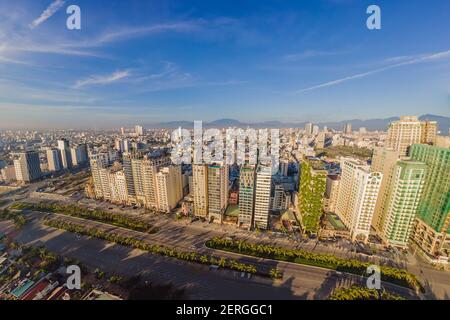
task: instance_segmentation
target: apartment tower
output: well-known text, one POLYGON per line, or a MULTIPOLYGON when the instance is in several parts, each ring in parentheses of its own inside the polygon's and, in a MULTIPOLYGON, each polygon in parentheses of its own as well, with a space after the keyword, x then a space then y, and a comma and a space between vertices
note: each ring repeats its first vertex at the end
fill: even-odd
POLYGON ((341 167, 342 173, 339 188, 339 192, 336 205, 336 212, 349 230, 352 240, 362 240, 367 242, 369 236, 376 203, 383 175, 379 172, 370 172, 369 167, 362 164, 355 159, 345 158, 341 160, 341 167))

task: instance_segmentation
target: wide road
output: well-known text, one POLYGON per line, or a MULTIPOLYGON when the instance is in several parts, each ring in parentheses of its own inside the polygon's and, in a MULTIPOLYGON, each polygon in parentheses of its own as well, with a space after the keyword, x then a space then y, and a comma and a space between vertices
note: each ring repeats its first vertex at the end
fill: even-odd
MULTIPOLYGON (((254 263, 259 269, 276 267, 283 272, 283 279, 275 282, 270 279, 254 276, 250 279, 240 279, 240 273, 226 270, 212 271, 206 266, 182 261, 175 259, 149 254, 142 251, 110 243, 102 240, 79 236, 65 231, 44 226, 36 213, 35 218, 20 230, 13 233, 15 240, 21 243, 45 245, 48 249, 64 256, 77 259, 91 268, 99 267, 109 273, 117 273, 129 276, 140 273, 148 280, 156 283, 171 282, 176 286, 185 288, 190 298, 208 299, 326 299, 335 288, 342 286, 349 286, 354 283, 365 284, 365 279, 354 275, 340 274, 330 270, 308 266, 251 257, 200 247, 197 251, 213 254, 219 257, 233 258, 241 262, 254 263)), ((149 241, 154 241, 151 235, 87 220, 58 215, 69 222, 95 227, 138 238, 144 238, 149 241)), ((385 284, 389 289, 396 292, 408 295, 410 291, 402 288, 385 284)), ((176 246, 187 251, 195 251, 188 248, 188 243, 176 246)))

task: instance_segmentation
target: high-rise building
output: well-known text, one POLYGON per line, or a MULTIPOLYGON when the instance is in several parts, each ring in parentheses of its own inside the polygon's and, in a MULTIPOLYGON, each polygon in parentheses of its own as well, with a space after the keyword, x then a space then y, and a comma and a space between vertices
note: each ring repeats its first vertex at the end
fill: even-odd
POLYGON ((426 120, 421 122, 421 143, 424 144, 430 144, 434 145, 436 143, 437 129, 437 122, 435 121, 430 121, 426 120))
POLYGON ((87 148, 85 144, 80 144, 82 145, 78 145, 71 148, 71 154, 72 166, 77 166, 82 164, 88 161, 87 152, 87 148))
POLYGON ((271 197, 270 210, 271 211, 275 211, 279 212, 287 209, 289 205, 288 198, 284 189, 283 184, 279 183, 278 183, 274 185, 273 192, 273 196, 271 197))
POLYGON ((95 195, 96 198, 98 199, 109 198, 109 182, 107 182, 106 170, 103 170, 109 165, 107 161, 103 161, 104 157, 94 155, 90 157, 90 162, 91 172, 93 180, 95 195))
POLYGON ((388 128, 388 132, 386 142, 386 147, 387 147, 400 152, 400 156, 407 156, 410 145, 421 143, 435 143, 436 139, 437 123, 432 121, 421 122, 416 116, 401 116, 400 120, 391 122, 388 128))
POLYGON ((380 172, 383 176, 373 218, 372 224, 375 230, 380 234, 382 233, 384 222, 386 215, 390 190, 394 176, 394 170, 398 161, 400 158, 400 152, 392 149, 376 147, 373 152, 371 167, 371 172, 380 172))
POLYGON ((124 204, 128 204, 128 196, 126 184, 126 178, 121 166, 117 165, 112 168, 107 172, 107 176, 109 184, 110 192, 109 191, 110 196, 109 200, 115 203, 124 204))
POLYGON ((131 151, 131 144, 129 139, 125 138, 117 138, 115 141, 115 149, 123 153, 126 153, 131 151))
POLYGON ((383 214, 384 215, 381 235, 383 240, 390 245, 406 248, 407 247, 416 215, 419 202, 423 189, 427 165, 421 162, 409 160, 397 161, 389 188, 386 210, 383 214))
POLYGON ((319 132, 316 138, 315 143, 316 148, 321 149, 325 148, 325 133, 323 132, 319 132))
POLYGON ((194 188, 193 177, 191 173, 188 177, 188 185, 189 189, 188 187, 189 192, 188 190, 189 195, 191 195, 191 197, 194 193, 194 188))
POLYGON ((344 131, 343 129, 344 134, 351 134, 352 132, 352 124, 350 123, 346 123, 344 126, 344 131))
POLYGON ((129 199, 134 203, 136 203, 136 198, 135 185, 133 176, 132 165, 133 154, 129 153, 124 153, 123 156, 123 167, 124 173, 126 180, 127 193, 130 198, 135 198, 133 199, 129 199))
POLYGON ((220 163, 208 165, 208 217, 210 221, 221 223, 228 204, 228 194, 229 174, 229 170, 228 165, 220 163))
POLYGON ((313 133, 313 124, 311 123, 306 123, 305 128, 305 134, 310 135, 313 133))
POLYGON ((144 134, 144 130, 142 126, 138 125, 136 125, 135 128, 135 133, 140 136, 142 136, 144 134))
POLYGON ((339 191, 340 176, 336 175, 328 175, 327 178, 326 182, 325 201, 326 205, 325 206, 327 211, 330 212, 335 212, 335 208, 339 191))
POLYGON ((145 157, 141 162, 141 171, 139 172, 140 178, 136 180, 142 179, 142 192, 144 199, 143 204, 148 208, 158 209, 157 179, 157 175, 159 166, 154 163, 151 158, 145 157))
POLYGON ((156 151, 145 155, 139 152, 129 153, 124 153, 123 158, 124 172, 127 182, 128 193, 130 196, 130 201, 152 209, 158 209, 157 184, 156 175, 160 167, 166 166, 170 164, 170 156, 164 152, 156 151))
POLYGON ((253 216, 254 212, 255 194, 255 165, 247 165, 242 167, 240 171, 239 184, 239 207, 238 226, 244 228, 248 229, 252 227, 253 216))
POLYGON ((63 169, 67 169, 72 167, 72 161, 71 152, 69 144, 69 141, 65 139, 61 139, 57 141, 58 145, 58 148, 60 151, 63 169))
POLYGON ((424 162, 427 166, 427 172, 424 187, 417 211, 417 217, 415 223, 412 239, 426 254, 433 256, 438 256, 443 248, 450 245, 450 149, 421 144, 416 144, 411 147, 410 158, 417 161, 424 162))
MULTIPOLYGON (((114 153, 108 152, 101 152, 97 153, 93 153, 89 155, 89 159, 94 187, 95 197, 98 199, 113 200, 112 195, 110 179, 111 179, 111 170, 117 172, 121 170, 119 164, 115 164, 112 168, 111 165, 116 161, 116 157, 114 153)), ((128 198, 128 191, 127 196, 128 198)))
POLYGON ((39 155, 38 152, 32 151, 27 151, 15 154, 14 155, 15 158, 14 163, 15 172, 17 181, 30 183, 38 179, 42 176, 40 165, 39 155))
POLYGON ((267 229, 268 227, 271 188, 272 168, 269 166, 258 165, 256 172, 255 194, 254 215, 253 224, 255 228, 263 229, 267 229))
POLYGON ((62 162, 59 150, 57 149, 51 148, 47 148, 46 152, 48 164, 48 167, 49 171, 54 172, 62 170, 62 162))
POLYGON ((310 234, 317 234, 320 226, 320 219, 323 214, 324 206, 323 207, 324 200, 324 196, 326 189, 326 181, 327 171, 322 168, 322 166, 316 166, 317 163, 303 158, 301 165, 298 197, 298 208, 300 215, 301 224, 304 231, 310 234))
POLYGON ((376 203, 382 179, 382 174, 378 172, 370 172, 369 167, 362 164, 354 159, 345 158, 341 160, 341 167, 342 173, 339 187, 339 191, 336 206, 336 212, 346 227, 349 229, 352 240, 362 240, 367 242, 369 236, 376 203))
POLYGON ((318 125, 314 125, 312 130, 312 134, 315 135, 317 135, 318 134, 320 130, 318 125))
POLYGON ((89 155, 89 159, 90 161, 95 160, 95 163, 99 163, 100 164, 104 167, 108 166, 114 163, 117 159, 113 153, 107 152, 100 152, 98 153, 93 153, 89 155))
POLYGON ((178 166, 172 165, 173 166, 163 167, 156 175, 156 181, 158 200, 158 211, 169 213, 177 206, 178 202, 182 200, 183 196, 182 178, 181 171, 181 166, 177 165, 178 166))
POLYGON ((208 166, 201 164, 195 164, 191 166, 193 171, 194 201, 194 215, 200 217, 207 218, 208 214, 208 166))
POLYGON ((115 163, 111 166, 104 166, 103 163, 91 158, 90 162, 94 188, 95 198, 110 201, 119 204, 129 204, 126 182, 126 178, 121 166, 119 163, 115 163))

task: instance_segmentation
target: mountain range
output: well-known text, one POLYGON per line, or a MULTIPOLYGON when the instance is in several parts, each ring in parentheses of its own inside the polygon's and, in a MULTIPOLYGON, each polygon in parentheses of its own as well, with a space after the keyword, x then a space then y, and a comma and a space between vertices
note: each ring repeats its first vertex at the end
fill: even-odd
MULTIPOLYGON (((272 128, 303 128, 307 122, 292 122, 270 121, 249 123, 240 121, 235 119, 231 119, 225 118, 203 123, 203 128, 220 128, 235 127, 272 128)), ((341 130, 346 123, 351 123, 353 131, 363 127, 371 131, 378 130, 382 131, 386 130, 390 122, 397 120, 399 120, 399 117, 389 117, 391 118, 377 119, 371 119, 365 120, 355 119, 332 122, 327 122, 313 123, 321 128, 325 126, 330 129, 341 130)), ((439 130, 445 135, 449 133, 450 123, 450 117, 428 114, 420 115, 419 119, 423 121, 424 120, 437 121, 439 130)), ((176 128, 180 127, 185 128, 193 128, 193 121, 172 121, 170 122, 163 122, 156 124, 146 126, 146 127, 159 128, 176 128)))

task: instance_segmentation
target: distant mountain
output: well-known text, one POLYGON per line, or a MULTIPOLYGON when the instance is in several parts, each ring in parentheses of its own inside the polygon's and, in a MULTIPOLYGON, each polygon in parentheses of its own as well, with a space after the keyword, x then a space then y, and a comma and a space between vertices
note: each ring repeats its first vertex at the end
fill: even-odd
MULTIPOLYGON (((209 128, 213 127, 218 128, 237 127, 246 128, 244 127, 263 128, 303 128, 307 122, 292 122, 270 121, 250 123, 240 122, 239 120, 224 118, 226 119, 220 119, 210 122, 203 122, 203 128, 209 128)), ((325 125, 330 129, 341 130, 346 123, 350 123, 354 131, 364 126, 368 130, 372 131, 376 130, 385 131, 391 121, 399 120, 399 117, 389 117, 391 118, 361 120, 357 119, 329 122, 313 123, 319 125, 322 129, 325 125)), ((442 133, 447 134, 450 127, 450 117, 427 114, 419 116, 419 120, 424 120, 437 121, 439 129, 442 133)), ((189 128, 193 128, 193 121, 173 121, 171 122, 164 122, 154 125, 150 125, 147 127, 166 128, 179 128, 177 127, 189 128)))
POLYGON ((177 127, 189 128, 193 126, 193 121, 173 121, 169 122, 162 122, 158 124, 154 125, 146 125, 146 127, 166 128, 179 128, 177 127))
POLYGON ((233 119, 218 119, 220 120, 216 120, 209 123, 207 123, 207 126, 222 128, 225 127, 236 127, 244 125, 244 124, 237 120, 233 119))

